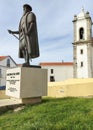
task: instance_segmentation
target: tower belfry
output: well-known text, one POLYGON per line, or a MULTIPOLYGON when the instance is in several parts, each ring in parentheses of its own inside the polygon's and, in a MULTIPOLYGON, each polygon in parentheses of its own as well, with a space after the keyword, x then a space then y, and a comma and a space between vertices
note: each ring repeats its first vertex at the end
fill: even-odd
POLYGON ((93 76, 93 45, 92 30, 92 22, 89 12, 85 12, 83 7, 81 11, 78 15, 75 15, 74 18, 73 22, 74 28, 74 35, 73 50, 73 58, 74 66, 73 70, 74 70, 73 72, 74 78, 92 78, 93 76))

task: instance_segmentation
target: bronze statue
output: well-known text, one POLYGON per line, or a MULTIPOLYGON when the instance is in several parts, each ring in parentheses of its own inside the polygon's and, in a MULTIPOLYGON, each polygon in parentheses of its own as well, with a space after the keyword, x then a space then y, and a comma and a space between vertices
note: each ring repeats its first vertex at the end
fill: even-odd
POLYGON ((25 64, 24 62, 23 66, 29 66, 30 64, 29 60, 33 58, 39 57, 39 50, 38 39, 37 28, 36 21, 36 17, 34 13, 32 12, 30 11, 32 11, 32 7, 30 5, 27 4, 23 5, 23 7, 24 13, 20 21, 19 25, 19 29, 18 31, 14 31, 8 30, 9 33, 14 35, 15 36, 14 34, 19 34, 19 58, 24 58, 25 60, 25 64))

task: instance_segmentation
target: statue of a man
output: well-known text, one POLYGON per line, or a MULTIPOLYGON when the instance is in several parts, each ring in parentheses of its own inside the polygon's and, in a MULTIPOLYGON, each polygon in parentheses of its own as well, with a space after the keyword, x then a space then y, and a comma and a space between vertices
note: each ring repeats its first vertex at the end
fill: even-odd
POLYGON ((24 5, 23 6, 24 13, 20 21, 19 26, 19 30, 17 31, 13 31, 9 30, 7 31, 11 34, 19 34, 19 58, 24 58, 25 60, 25 64, 24 62, 23 66, 27 66, 31 64, 30 63, 29 60, 33 58, 39 57, 39 50, 38 39, 37 28, 36 21, 36 17, 34 13, 32 12, 30 11, 32 11, 32 7, 30 5, 26 4, 24 5))

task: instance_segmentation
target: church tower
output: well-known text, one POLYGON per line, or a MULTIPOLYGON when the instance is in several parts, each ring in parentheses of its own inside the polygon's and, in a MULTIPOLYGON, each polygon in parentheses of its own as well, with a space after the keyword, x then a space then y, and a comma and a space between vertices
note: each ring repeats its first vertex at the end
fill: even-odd
POLYGON ((73 24, 74 26, 74 35, 73 50, 73 63, 74 61, 73 76, 75 78, 92 78, 93 76, 93 45, 92 30, 92 22, 89 12, 85 12, 83 8, 82 10, 79 14, 74 16, 73 24))

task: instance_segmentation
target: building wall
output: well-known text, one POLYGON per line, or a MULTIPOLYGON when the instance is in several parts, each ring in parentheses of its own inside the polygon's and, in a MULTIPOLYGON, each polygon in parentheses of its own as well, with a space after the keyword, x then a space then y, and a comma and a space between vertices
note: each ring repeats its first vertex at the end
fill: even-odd
POLYGON ((0 90, 0 99, 4 99, 9 98, 11 97, 7 96, 5 90, 0 90))
POLYGON ((42 68, 46 68, 48 71, 48 82, 50 82, 50 76, 54 76, 55 81, 58 81, 56 82, 61 81, 71 78, 73 78, 73 65, 71 66, 42 66, 42 68), (51 69, 53 69, 53 73, 51 73, 51 69))
POLYGON ((1 60, 0 61, 0 86, 6 86, 6 70, 10 68, 15 67, 17 66, 15 62, 14 62, 10 56, 7 56, 5 59, 1 60), (7 62, 8 58, 10 61, 10 66, 7 66, 7 62))
POLYGON ((88 53, 87 54, 88 56, 87 57, 88 71, 88 78, 92 78, 93 76, 93 43, 91 42, 92 43, 88 43, 87 48, 88 53))
POLYGON ((92 69, 92 78, 93 76, 93 46, 91 49, 91 57, 92 61, 91 65, 92 69))
POLYGON ((6 84, 6 72, 7 68, 2 66, 0 66, 1 71, 0 78, 0 86, 5 86, 6 84))
POLYGON ((49 82, 48 85, 48 97, 54 97, 58 98, 67 97, 93 97, 93 78, 88 78, 86 79, 71 79, 61 82, 49 82))
POLYGON ((16 65, 14 61, 9 57, 7 57, 7 58, 1 61, 0 60, 0 65, 8 67, 7 66, 7 60, 10 59, 10 67, 16 67, 16 65))
POLYGON ((78 45, 77 48, 77 78, 88 78, 88 66, 87 61, 88 63, 87 54, 87 45, 85 44, 83 45, 78 45), (83 54, 80 53, 81 50, 83 50, 83 54), (83 62, 83 66, 81 66, 81 62, 83 62))

